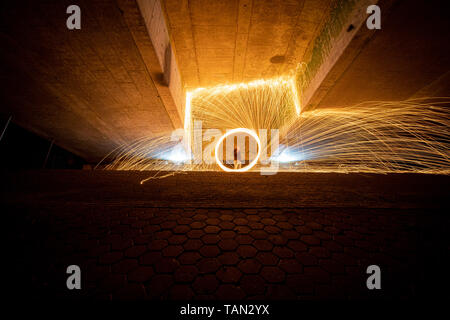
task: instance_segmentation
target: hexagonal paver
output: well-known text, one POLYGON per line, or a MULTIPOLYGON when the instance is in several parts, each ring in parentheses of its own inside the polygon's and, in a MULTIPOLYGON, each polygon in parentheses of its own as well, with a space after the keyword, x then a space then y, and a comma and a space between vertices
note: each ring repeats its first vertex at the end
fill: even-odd
POLYGON ((234 231, 228 230, 224 230, 219 233, 219 236, 223 239, 228 239, 233 238, 237 235, 236 234, 234 231))
POLYGON ((201 273, 212 273, 217 271, 221 265, 217 258, 203 258, 197 263, 196 264, 196 265, 201 273))
POLYGON ((174 235, 169 238, 168 239, 169 244, 181 244, 187 241, 187 237, 184 235, 174 235))
POLYGON ((219 284, 219 282, 216 277, 215 275, 206 275, 202 276, 198 276, 193 283, 192 286, 196 293, 201 294, 211 294, 215 292, 219 284))
POLYGON ((283 281, 285 277, 285 273, 280 268, 272 266, 264 266, 259 274, 267 281, 271 283, 276 283, 283 282, 283 281))
POLYGON ((140 257, 139 262, 140 264, 145 265, 152 265, 162 259, 162 254, 159 252, 147 252, 140 257))
POLYGON ((155 272, 160 273, 171 273, 175 271, 178 267, 179 266, 179 262, 176 260, 172 258, 163 258, 156 263, 154 264, 154 268, 155 272))
POLYGON ((235 218, 233 221, 234 224, 237 225, 248 225, 248 220, 244 218, 235 218))
POLYGON ((275 223, 277 222, 273 219, 269 218, 264 218, 261 220, 261 224, 262 222, 263 224, 269 226, 277 224, 275 223))
POLYGON ((115 273, 120 273, 124 274, 138 267, 138 261, 135 259, 123 259, 112 266, 112 271, 115 273))
POLYGON ((302 263, 301 265, 298 261, 299 260, 293 259, 281 259, 279 263, 279 267, 285 271, 287 273, 301 273, 303 269, 302 263))
POLYGON ((173 229, 173 233, 176 234, 185 234, 191 230, 189 226, 185 225, 178 225, 173 229))
POLYGON ((132 258, 136 258, 143 254, 147 249, 148 248, 144 245, 138 245, 128 248, 125 252, 125 256, 128 257, 132 258))
POLYGON ((205 226, 204 231, 207 233, 218 233, 220 230, 220 228, 216 226, 212 226, 210 225, 206 227, 205 226))
POLYGON ((288 241, 288 239, 280 235, 270 235, 268 238, 268 240, 272 242, 275 245, 286 245, 288 241))
POLYGON ((278 222, 277 222, 276 226, 280 228, 281 229, 285 230, 289 230, 293 229, 293 225, 288 222, 284 221, 280 221, 278 222))
POLYGON ((283 230, 281 233, 282 236, 290 240, 297 239, 301 236, 300 235, 297 231, 293 230, 283 230))
POLYGON ((326 258, 330 256, 330 253, 326 248, 322 247, 313 247, 311 248, 310 248, 309 252, 319 258, 326 258))
POLYGON ((200 239, 206 244, 217 244, 220 240, 221 239, 219 235, 217 234, 206 234, 200 239))
POLYGON ((224 221, 232 221, 234 219, 233 215, 227 214, 222 214, 219 218, 224 221))
POLYGON ((219 227, 224 230, 232 230, 235 226, 235 224, 229 221, 223 221, 219 223, 219 227))
POLYGON ((251 230, 248 226, 244 226, 240 225, 242 226, 237 226, 234 228, 234 232, 235 231, 239 234, 249 234, 252 229, 251 230))
POLYGON ((254 221, 250 221, 248 224, 248 225, 251 229, 256 230, 263 229, 265 225, 262 223, 254 221))
POLYGON ((161 231, 157 232, 154 234, 156 239, 167 239, 174 235, 173 234, 170 230, 163 230, 165 231, 161 231))
POLYGON ((306 236, 301 236, 300 240, 302 241, 308 245, 319 245, 320 243, 320 239, 314 236, 310 235, 304 235, 306 236))
POLYGON ((199 251, 202 256, 207 257, 216 257, 220 252, 219 248, 215 245, 204 245, 199 251))
POLYGON ((306 251, 307 249, 307 245, 304 243, 300 241, 294 240, 290 240, 287 245, 290 248, 296 252, 306 251))
POLYGON ((249 296, 254 295, 260 295, 264 294, 266 287, 266 281, 258 275, 244 275, 241 280, 240 282, 240 286, 243 291, 249 296))
POLYGON ((178 257, 178 261, 182 264, 186 264, 186 265, 190 264, 194 264, 201 259, 201 255, 197 252, 184 252, 178 257))
POLYGON ((187 233, 187 236, 192 239, 196 239, 200 238, 205 234, 203 230, 199 230, 200 229, 196 230, 192 230, 187 233))
POLYGON ((308 223, 307 221, 306 226, 314 230, 322 230, 323 228, 323 226, 322 225, 317 223, 313 221, 309 222, 308 223))
POLYGON ((193 222, 192 218, 184 217, 182 217, 178 219, 177 222, 180 225, 188 225, 192 223, 193 222))
POLYGON ((332 238, 331 234, 324 231, 314 231, 313 235, 317 237, 322 240, 330 240, 332 238))
POLYGON ((223 266, 217 271, 216 275, 219 280, 225 283, 234 283, 238 282, 242 274, 240 270, 239 269, 235 267, 223 266))
POLYGON ((167 240, 159 239, 160 240, 155 240, 151 241, 148 245, 149 250, 156 251, 157 251, 161 250, 167 246, 168 246, 168 242, 167 240))
POLYGON ((147 287, 148 289, 146 290, 148 294, 151 298, 160 298, 165 292, 169 290, 173 283, 173 279, 172 275, 157 275, 153 276, 150 282, 147 287))
POLYGON ((246 258, 252 257, 256 255, 257 251, 257 249, 252 246, 248 245, 241 245, 237 248, 237 252, 241 257, 246 258))
POLYGON ((176 282, 192 282, 198 274, 198 270, 196 266, 188 265, 182 265, 175 271, 174 278, 176 282))
POLYGON ((303 274, 294 274, 290 275, 287 275, 286 279, 286 283, 295 293, 299 295, 303 295, 312 294, 314 291, 314 283, 311 278, 303 274))
POLYGON ((318 264, 318 259, 313 255, 309 253, 297 253, 296 252, 295 257, 301 264, 305 266, 316 265, 318 264))
POLYGON ((195 294, 194 293, 189 285, 180 284, 176 284, 170 288, 169 291, 169 299, 174 300, 189 300, 193 298, 195 294))
POLYGON ((298 232, 302 235, 306 235, 314 233, 313 232, 311 228, 304 226, 297 226, 296 225, 295 230, 298 232))
POLYGON ((278 256, 278 257, 283 258, 290 258, 294 257, 294 251, 286 247, 280 246, 278 246, 274 248, 272 252, 278 256))
POLYGON ((253 246, 255 246, 255 248, 261 251, 268 251, 272 250, 273 246, 273 245, 270 241, 266 240, 256 240, 253 242, 253 246))
POLYGON ((251 236, 255 239, 267 239, 268 237, 268 233, 263 230, 254 230, 250 232, 250 236, 251 236))
POLYGON ((278 257, 271 252, 259 252, 256 257, 263 265, 275 265, 278 263, 279 259, 278 257))
POLYGON ((288 219, 288 217, 286 215, 282 214, 275 214, 274 216, 273 214, 273 219, 279 222, 287 221, 288 219))
POLYGON ((264 231, 265 231, 270 234, 272 235, 273 234, 279 234, 281 231, 278 227, 269 225, 267 225, 264 227, 264 231))
POLYGON ((172 229, 177 225, 175 221, 166 221, 160 224, 161 228, 161 229, 166 230, 170 230, 172 229))
POLYGON ((207 215, 203 214, 199 213, 201 214, 197 214, 193 216, 193 219, 197 221, 202 221, 207 219, 208 218, 207 215))
POLYGON ((216 292, 216 295, 219 300, 239 300, 244 298, 245 294, 242 289, 237 286, 228 284, 223 284, 225 285, 220 285, 216 292))
POLYGON ((222 239, 218 244, 218 245, 222 250, 229 251, 234 250, 238 247, 238 243, 233 239, 222 239))
POLYGON ((236 252, 226 252, 217 257, 221 263, 225 265, 234 265, 239 261, 239 257, 236 252))
POLYGON ((260 271, 261 265, 261 264, 258 260, 254 259, 248 259, 241 261, 238 266, 238 267, 243 273, 250 274, 256 274, 260 271))
POLYGON ((112 250, 122 251, 123 250, 132 246, 133 243, 132 239, 123 239, 121 238, 111 242, 111 246, 112 250))
POLYGON ((192 250, 198 250, 203 246, 203 242, 199 239, 189 239, 182 245, 184 249, 189 251, 192 250))
POLYGON ((168 246, 162 250, 162 255, 165 257, 175 257, 177 256, 183 252, 183 247, 179 245, 170 245, 168 246))
POLYGON ((240 234, 242 235, 237 235, 234 239, 241 245, 251 244, 254 240, 251 236, 247 235, 244 235, 240 234))
POLYGON ((190 224, 190 228, 195 229, 200 229, 204 227, 207 224, 201 221, 195 221, 190 224))
POLYGON ((208 218, 206 221, 207 224, 210 225, 218 225, 221 221, 219 219, 215 218, 208 218))

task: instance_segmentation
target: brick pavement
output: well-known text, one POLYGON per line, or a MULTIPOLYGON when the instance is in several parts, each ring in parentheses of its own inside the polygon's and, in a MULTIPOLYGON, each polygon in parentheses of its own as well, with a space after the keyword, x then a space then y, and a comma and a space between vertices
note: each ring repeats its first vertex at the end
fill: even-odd
POLYGON ((195 207, 157 207, 104 203, 70 203, 52 201, 47 203, 22 203, 8 204, 4 213, 10 245, 6 253, 12 281, 22 281, 18 293, 36 298, 146 299, 209 300, 270 299, 327 299, 402 298, 419 297, 432 294, 445 274, 448 263, 444 260, 449 248, 445 235, 448 230, 448 218, 438 209, 421 209, 337 207, 318 208, 302 207, 257 208, 195 207), (65 268, 72 264, 80 265, 82 272, 82 290, 76 292, 65 289, 65 268), (367 265, 378 264, 382 270, 382 292, 368 291, 365 285, 367 265))

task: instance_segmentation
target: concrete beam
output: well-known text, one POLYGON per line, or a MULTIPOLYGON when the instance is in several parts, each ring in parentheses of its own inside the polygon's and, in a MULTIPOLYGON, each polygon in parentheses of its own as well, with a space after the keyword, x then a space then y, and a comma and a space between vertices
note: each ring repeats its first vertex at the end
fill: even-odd
POLYGON ((417 97, 431 97, 448 96, 450 85, 450 79, 447 73, 450 68, 450 58, 448 54, 448 31, 450 23, 444 11, 437 10, 439 1, 431 0, 425 4, 422 0, 381 0, 377 3, 381 10, 381 30, 368 30, 365 26, 361 27, 310 99, 307 108, 344 107, 351 106, 366 101, 399 101, 417 97))
MULTIPOLYGON (((368 30, 365 23, 368 16, 366 12, 368 5, 378 4, 379 0, 360 0, 354 7, 342 29, 339 33, 337 37, 331 40, 330 48, 329 52, 310 82, 307 87, 302 89, 300 98, 302 109, 311 109, 317 106, 328 91, 353 60, 358 53, 360 49, 365 43, 375 32, 375 30, 368 30)), ((389 2, 389 6, 392 1, 388 0, 383 2, 389 2)), ((387 13, 383 10, 383 14, 387 13)))
POLYGON ((134 37, 140 38, 136 42, 142 55, 143 59, 146 64, 153 81, 172 121, 175 128, 181 128, 184 117, 184 91, 177 62, 175 57, 175 53, 171 43, 167 26, 165 20, 162 4, 159 0, 136 0, 138 5, 141 17, 136 16, 135 6, 126 1, 120 1, 129 18, 126 20, 134 37), (147 37, 143 31, 143 26, 146 28, 147 37), (143 19, 143 25, 139 22, 143 19))

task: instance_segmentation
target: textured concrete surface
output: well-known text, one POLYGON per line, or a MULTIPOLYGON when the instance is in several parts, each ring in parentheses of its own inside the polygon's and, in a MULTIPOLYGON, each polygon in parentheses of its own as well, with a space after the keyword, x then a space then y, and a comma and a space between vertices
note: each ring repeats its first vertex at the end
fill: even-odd
POLYGON ((143 174, 130 172, 115 172, 39 171, 3 175, 2 205, 7 237, 8 285, 13 285, 9 292, 34 298, 145 299, 239 300, 244 299, 357 299, 422 298, 445 295, 443 283, 448 280, 448 242, 445 235, 449 232, 448 203, 448 177, 416 175, 330 175, 282 174, 268 178, 253 174, 234 176, 215 173, 192 173, 153 182, 146 186, 135 185, 143 174), (72 264, 80 265, 82 272, 82 291, 68 291, 65 286, 65 268, 72 264), (365 286, 367 265, 378 264, 382 271, 382 291, 369 292, 365 286), (269 184, 263 180, 270 179, 274 198, 267 199, 269 184), (148 188, 147 192, 139 192, 139 188, 148 188))
POLYGON ((268 78, 283 74, 296 67, 297 63, 301 62, 319 27, 330 10, 331 1, 327 0, 276 1, 270 0, 259 1, 245 0, 218 1, 202 0, 193 0, 187 1, 171 0, 164 3, 182 77, 187 87, 209 86, 233 82, 247 81, 262 78, 268 78), (277 61, 276 56, 282 56, 277 61))
POLYGON ((325 79, 310 102, 314 106, 324 107, 349 106, 365 101, 392 101, 403 100, 414 97, 447 97, 450 93, 450 80, 448 74, 450 67, 448 32, 450 23, 444 11, 440 10, 442 2, 433 0, 425 2, 418 0, 407 1, 405 0, 397 1, 384 0, 379 2, 381 10, 382 24, 381 30, 370 31, 362 27, 352 42, 325 79))
POLYGON ((69 1, 48 1, 42 2, 28 1, 24 3, 9 2, 2 5, 1 16, 2 23, 1 74, 2 92, 0 97, 1 113, 6 117, 12 114, 14 122, 44 137, 55 140, 56 144, 93 162, 98 161, 117 146, 141 138, 168 132, 181 125, 179 117, 167 101, 171 96, 159 81, 163 71, 159 65, 137 4, 133 1, 109 1, 81 1, 77 3, 81 9, 81 30, 68 30, 66 26, 66 8, 73 3, 69 1))

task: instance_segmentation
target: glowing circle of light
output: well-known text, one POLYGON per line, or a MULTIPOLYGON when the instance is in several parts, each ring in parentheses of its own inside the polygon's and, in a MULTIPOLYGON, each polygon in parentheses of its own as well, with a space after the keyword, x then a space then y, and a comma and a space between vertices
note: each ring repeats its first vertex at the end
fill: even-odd
POLYGON ((257 162, 260 156, 261 152, 261 142, 259 138, 254 131, 244 128, 237 128, 229 131, 223 135, 221 137, 218 141, 215 147, 215 156, 216 162, 222 170, 226 171, 227 172, 244 172, 252 168, 257 162), (231 169, 222 164, 218 156, 219 154, 219 146, 223 143, 224 139, 233 134, 235 133, 245 133, 249 135, 255 139, 257 143, 258 147, 258 152, 254 160, 248 164, 248 165, 243 168, 237 169, 231 169))

